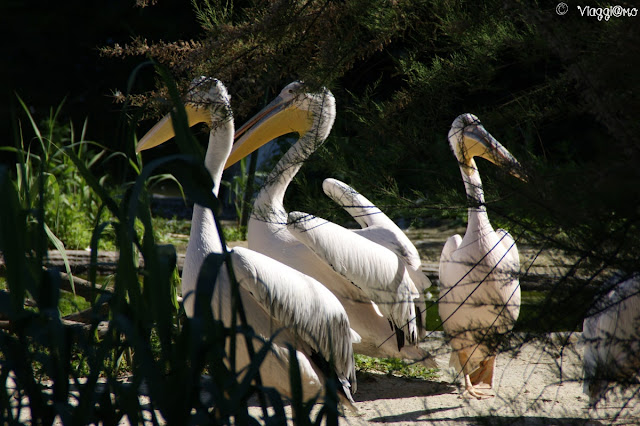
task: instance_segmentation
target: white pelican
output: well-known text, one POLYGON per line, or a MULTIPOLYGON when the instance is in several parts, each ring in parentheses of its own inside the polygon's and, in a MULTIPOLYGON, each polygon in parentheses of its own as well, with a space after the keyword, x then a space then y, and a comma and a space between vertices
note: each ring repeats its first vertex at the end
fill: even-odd
MULTIPOLYGON (((234 274, 240 285, 240 292, 249 325, 266 340, 279 330, 270 354, 260 368, 263 385, 275 387, 282 395, 291 397, 287 345, 294 347, 300 367, 304 398, 308 399, 323 391, 324 374, 321 367, 314 362, 320 357, 323 364, 332 362, 347 399, 352 402, 350 390, 356 391, 355 370, 352 342, 359 338, 350 328, 347 314, 335 296, 317 281, 262 254, 243 248, 236 248, 230 251, 234 274)), ((186 107, 190 126, 204 121, 212 125, 205 162, 214 182, 213 193, 217 195, 225 162, 233 144, 234 126, 227 92, 221 81, 202 77, 194 82, 195 88, 186 107)), ((196 286, 201 266, 208 254, 224 252, 219 236, 212 211, 196 204, 193 211, 192 224, 182 277, 182 292, 186 314, 193 317, 196 286)), ((211 305, 216 318, 222 318, 228 327, 231 322, 231 286, 227 271, 223 267, 218 276, 211 305)), ((171 117, 167 115, 142 138, 136 148, 137 152, 157 146, 174 136, 171 117)), ((238 338, 237 364, 238 372, 250 363, 244 340, 238 338)))
POLYGON ((300 212, 287 213, 283 204, 286 189, 304 162, 327 137, 335 119, 335 98, 326 88, 318 93, 305 93, 303 83, 295 82, 286 86, 277 98, 238 130, 235 143, 227 164, 229 166, 256 149, 277 137, 292 132, 299 134, 299 139, 284 155, 267 178, 265 184, 257 196, 248 226, 249 247, 297 269, 321 282, 337 296, 347 311, 352 328, 361 336, 362 341, 354 346, 355 352, 378 357, 395 357, 419 361, 429 367, 436 367, 428 353, 414 345, 424 334, 421 311, 424 307, 423 292, 431 283, 421 270, 421 263, 417 250, 401 230, 383 213, 349 186, 334 179, 324 180, 323 187, 325 193, 350 213, 363 229, 351 230, 300 212))
POLYGON ((474 157, 482 157, 498 165, 509 167, 513 174, 518 175, 512 168, 519 166, 514 157, 496 140, 487 132, 476 117, 470 114, 463 114, 455 119, 448 134, 448 140, 459 165, 468 198, 473 205, 468 210, 468 223, 464 238, 456 234, 447 240, 442 251, 439 269, 440 285, 439 313, 453 350, 450 363, 464 373, 465 395, 481 399, 493 396, 493 372, 495 364, 495 337, 511 330, 519 314, 521 297, 518 277, 519 269, 519 258, 516 244, 507 231, 500 229, 494 231, 488 218, 481 181, 474 157))
POLYGON ((589 397, 591 406, 595 406, 600 399, 604 398, 614 383, 618 382, 621 386, 628 385, 637 386, 640 382, 640 275, 636 275, 619 284, 595 304, 593 311, 583 321, 583 339, 585 344, 583 372, 584 376, 584 391, 589 397))

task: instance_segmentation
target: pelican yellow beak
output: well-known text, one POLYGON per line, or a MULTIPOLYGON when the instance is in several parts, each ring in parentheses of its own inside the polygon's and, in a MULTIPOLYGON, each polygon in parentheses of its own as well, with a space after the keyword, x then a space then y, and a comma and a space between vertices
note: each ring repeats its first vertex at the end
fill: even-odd
POLYGON ((312 116, 310 111, 299 108, 293 100, 285 100, 280 95, 253 117, 239 129, 235 133, 235 143, 225 165, 225 169, 239 161, 270 141, 285 134, 292 133, 304 134, 312 127, 312 116))
MULTIPOLYGON (((136 146, 136 153, 155 147, 165 142, 175 136, 175 131, 172 122, 171 113, 165 116, 145 134, 136 146)), ((191 104, 186 104, 185 107, 189 127, 202 122, 211 122, 211 114, 208 108, 191 104)))
POLYGON ((473 124, 466 127, 463 133, 463 146, 461 147, 465 165, 472 168, 472 161, 473 157, 481 157, 501 167, 507 168, 510 174, 521 180, 526 181, 526 176, 521 165, 512 154, 481 125, 477 124, 473 124))

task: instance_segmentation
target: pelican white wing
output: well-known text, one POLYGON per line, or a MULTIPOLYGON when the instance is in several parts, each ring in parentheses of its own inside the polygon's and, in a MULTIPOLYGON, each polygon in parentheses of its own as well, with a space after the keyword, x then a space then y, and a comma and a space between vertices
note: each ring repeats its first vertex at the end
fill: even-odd
POLYGON ((344 309, 336 297, 317 281, 268 257, 244 248, 238 247, 231 252, 234 272, 240 286, 249 292, 262 307, 266 313, 283 327, 289 328, 314 351, 323 355, 326 360, 333 359, 338 377, 343 384, 353 384, 353 391, 356 391, 355 366, 353 358, 352 341, 359 342, 359 336, 350 328, 348 318, 344 309))
POLYGON ((334 223, 300 212, 290 212, 288 229, 300 241, 308 247, 321 259, 328 264, 339 274, 361 289, 370 299, 375 301, 382 313, 394 324, 395 328, 404 332, 410 344, 418 341, 418 331, 414 299, 419 298, 419 293, 410 276, 402 259, 390 250, 334 223))
POLYGON ((343 208, 358 222, 362 229, 352 231, 392 251, 403 260, 413 282, 422 296, 424 291, 431 286, 431 282, 422 271, 422 263, 418 252, 415 246, 400 228, 383 212, 365 197, 348 185, 336 179, 328 178, 323 181, 323 189, 326 195, 343 208))

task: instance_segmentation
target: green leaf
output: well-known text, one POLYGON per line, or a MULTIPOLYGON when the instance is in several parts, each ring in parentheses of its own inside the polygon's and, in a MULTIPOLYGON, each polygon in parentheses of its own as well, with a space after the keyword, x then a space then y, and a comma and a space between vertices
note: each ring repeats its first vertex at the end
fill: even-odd
POLYGON ((64 244, 51 230, 48 225, 44 222, 44 228, 48 238, 52 243, 56 249, 60 252, 68 277, 74 296, 75 294, 75 286, 72 275, 71 270, 70 263, 66 251, 64 244))

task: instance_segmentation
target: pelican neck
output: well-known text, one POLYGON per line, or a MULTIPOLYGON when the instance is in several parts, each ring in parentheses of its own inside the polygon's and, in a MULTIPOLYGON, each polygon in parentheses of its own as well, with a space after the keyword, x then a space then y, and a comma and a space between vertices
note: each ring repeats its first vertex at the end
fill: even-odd
POLYGON ((234 124, 233 119, 229 118, 220 123, 214 123, 209 136, 209 140, 207 150, 205 156, 205 167, 208 170, 213 181, 213 186, 212 191, 214 195, 218 195, 225 163, 230 153, 233 144, 234 128, 234 124))
MULTIPOLYGON (((212 192, 216 197, 218 195, 225 163, 230 153, 233 143, 234 127, 234 123, 232 119, 227 119, 223 122, 214 124, 209 136, 209 141, 205 157, 205 167, 209 172, 213 182, 212 192)), ((208 247, 201 255, 210 252, 221 252, 222 248, 215 223, 213 212, 209 209, 195 203, 193 209, 191 229, 188 250, 199 247, 208 247), (196 239, 200 240, 196 243, 196 239)))
POLYGON ((460 166, 461 175, 463 179, 468 200, 471 204, 468 208, 468 215, 467 234, 470 232, 479 232, 484 233, 494 229, 491 227, 486 208, 484 194, 482 183, 475 161, 472 160, 470 167, 472 171, 470 175, 465 172, 464 168, 460 166))
POLYGON ((304 163, 310 156, 314 150, 307 147, 313 143, 312 132, 307 132, 292 146, 286 152, 266 178, 266 182, 258 195, 256 202, 256 206, 267 204, 274 206, 283 206, 284 196, 289 185, 304 163))

